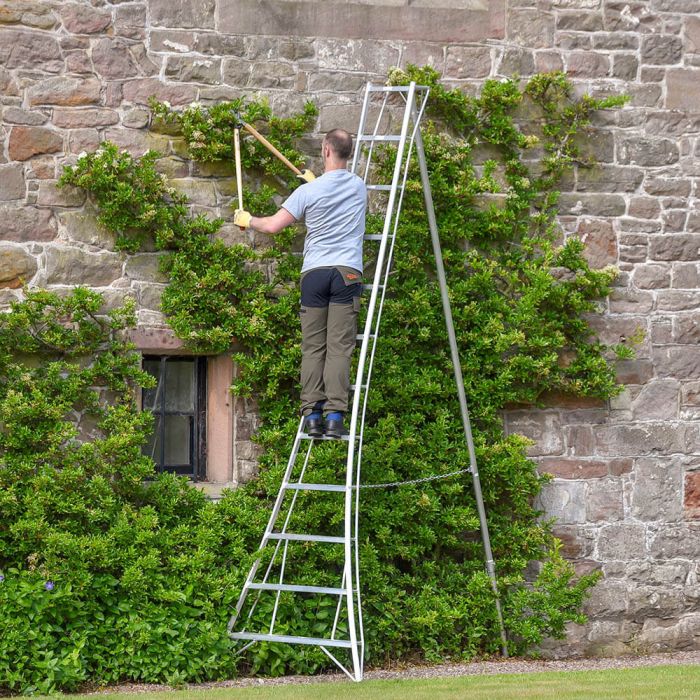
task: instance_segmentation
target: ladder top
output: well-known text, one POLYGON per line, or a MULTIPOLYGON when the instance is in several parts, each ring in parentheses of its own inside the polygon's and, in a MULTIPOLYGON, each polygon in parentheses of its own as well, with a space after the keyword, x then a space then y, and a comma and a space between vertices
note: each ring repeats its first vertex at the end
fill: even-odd
MULTIPOLYGON (((410 85, 399 86, 395 86, 375 85, 368 82, 367 89, 370 92, 386 93, 397 92, 406 92, 410 89, 410 85)), ((415 85, 415 89, 420 90, 426 90, 430 88, 427 86, 419 85, 415 85)))

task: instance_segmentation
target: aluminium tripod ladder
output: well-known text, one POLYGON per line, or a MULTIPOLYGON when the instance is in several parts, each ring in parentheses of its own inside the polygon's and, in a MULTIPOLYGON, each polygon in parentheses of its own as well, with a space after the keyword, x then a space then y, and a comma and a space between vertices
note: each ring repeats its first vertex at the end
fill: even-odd
POLYGON ((356 337, 360 347, 355 383, 351 385, 352 405, 349 434, 342 437, 346 450, 345 483, 314 483, 303 480, 309 469, 312 448, 330 438, 312 438, 304 432, 304 417, 300 421, 284 476, 260 545, 257 559, 251 568, 228 626, 231 639, 248 642, 237 653, 242 652, 256 642, 276 642, 317 646, 354 681, 362 680, 365 646, 361 604, 358 541, 360 474, 367 399, 385 295, 387 289, 402 202, 414 145, 418 160, 460 405, 485 553, 486 566, 495 598, 504 656, 507 651, 492 555, 446 282, 420 127, 430 88, 412 84, 390 87, 367 84, 352 163, 352 171, 364 179, 369 193, 378 192, 388 196, 382 234, 365 234, 365 240, 379 242, 373 283, 363 287, 369 294, 364 331, 356 337), (298 636, 275 631, 282 594, 331 598, 335 610, 333 625, 324 636, 298 636), (344 564, 335 586, 304 585, 285 580, 291 543, 342 548, 344 564), (289 528, 298 497, 304 492, 343 494, 343 530, 332 535, 292 532, 289 528), (395 161, 391 183, 369 184, 375 144, 395 144, 395 161), (255 623, 254 613, 264 593, 275 597, 269 622, 265 622, 265 632, 246 629, 255 623), (397 101, 404 107, 400 130, 398 134, 379 134, 382 124, 391 121, 391 105, 397 101), (336 657, 340 648, 349 652, 351 671, 336 657), (377 114, 374 127, 365 131, 371 110, 377 114))

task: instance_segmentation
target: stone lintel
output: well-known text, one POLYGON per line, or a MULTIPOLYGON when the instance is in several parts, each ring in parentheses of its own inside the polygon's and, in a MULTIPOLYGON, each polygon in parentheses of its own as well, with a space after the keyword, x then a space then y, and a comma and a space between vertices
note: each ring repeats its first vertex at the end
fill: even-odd
POLYGON ((485 3, 475 0, 463 0, 459 3, 435 0, 430 7, 388 4, 379 0, 373 4, 363 4, 334 0, 218 0, 219 32, 233 34, 334 37, 352 39, 397 39, 464 43, 488 39, 496 39, 505 37, 505 0, 491 0, 485 3))

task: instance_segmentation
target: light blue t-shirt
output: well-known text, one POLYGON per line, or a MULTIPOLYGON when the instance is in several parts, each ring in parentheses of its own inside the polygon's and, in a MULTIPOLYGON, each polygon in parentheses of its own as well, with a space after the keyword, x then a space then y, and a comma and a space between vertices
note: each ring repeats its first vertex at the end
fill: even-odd
POLYGON ((307 230, 304 246, 302 272, 321 267, 346 266, 362 272, 363 268, 362 252, 367 198, 366 186, 360 177, 343 169, 329 171, 316 179, 297 188, 282 205, 296 220, 305 219, 307 230))

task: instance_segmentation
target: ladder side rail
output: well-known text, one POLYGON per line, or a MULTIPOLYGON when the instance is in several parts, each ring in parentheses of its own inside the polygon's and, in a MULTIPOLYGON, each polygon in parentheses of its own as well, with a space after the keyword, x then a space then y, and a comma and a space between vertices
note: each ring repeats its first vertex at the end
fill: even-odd
MULTIPOLYGON (((349 564, 353 558, 352 539, 353 472, 355 447, 355 440, 359 407, 359 393, 362 382, 356 382, 356 386, 351 419, 346 472, 345 515, 345 561, 349 564)), ((392 184, 377 262, 377 273, 383 267, 387 241, 401 168, 401 161, 404 151, 411 115, 408 105, 413 104, 415 89, 415 81, 409 85, 409 93, 401 131, 401 137, 397 151, 397 159, 392 180, 392 184)), ((350 637, 352 644, 353 667, 357 681, 361 680, 361 667, 358 651, 354 601, 352 593, 352 575, 349 575, 346 582, 347 590, 348 620, 350 637)), ((371 330, 378 290, 376 284, 372 290, 365 327, 366 331, 363 338, 358 365, 358 376, 362 377, 370 339, 367 331, 371 330)), ((376 272, 374 280, 378 281, 376 272)))
MULTIPOLYGON (((331 634, 331 639, 334 639, 335 637, 342 607, 343 597, 347 595, 347 591, 345 591, 343 596, 339 596, 337 601, 336 612, 332 629, 331 634)), ((341 582, 341 588, 345 589, 346 587, 347 565, 344 565, 343 572, 343 576, 341 582)))
MULTIPOLYGON (((269 631, 270 635, 274 633, 274 627, 278 610, 280 598, 283 589, 276 590, 275 602, 271 619, 269 631)), ((284 573, 285 569, 289 543, 289 539, 284 543, 283 554, 280 569, 279 580, 279 584, 282 585, 284 581, 284 573)))
MULTIPOLYGON (((360 643, 364 646, 364 629, 361 611, 361 590, 359 576, 359 496, 361 476, 361 466, 364 431, 369 389, 376 350, 383 307, 391 270, 400 214, 408 175, 413 147, 416 135, 427 100, 427 91, 421 105, 418 115, 415 119, 407 153, 403 163, 403 175, 398 202, 394 216, 394 223, 393 230, 390 236, 390 244, 386 264, 384 268, 384 275, 376 320, 373 330, 372 344, 366 373, 363 378, 358 375, 356 383, 360 383, 367 387, 363 396, 355 469, 355 493, 354 516, 355 544, 355 567, 357 610, 360 634, 360 643)), ((361 659, 362 666, 364 662, 364 653, 361 659)))
POLYGON ((503 656, 508 657, 506 634, 503 620, 487 521, 474 446, 458 348, 449 298, 439 236, 422 138, 419 130, 416 139, 416 144, 429 226, 436 263, 437 273, 444 315, 446 323, 454 373, 457 389, 464 432, 469 452, 470 468, 479 517, 487 569, 495 599, 500 629, 503 656))

